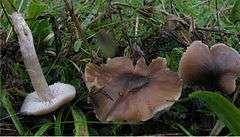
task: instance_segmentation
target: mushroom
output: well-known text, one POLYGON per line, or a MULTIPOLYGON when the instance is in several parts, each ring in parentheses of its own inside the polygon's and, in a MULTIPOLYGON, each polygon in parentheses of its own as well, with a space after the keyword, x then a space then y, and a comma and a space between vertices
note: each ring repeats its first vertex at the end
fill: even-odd
POLYGON ((85 70, 85 81, 86 85, 89 90, 90 101, 94 104, 96 116, 100 121, 145 121, 151 118, 158 112, 165 110, 174 104, 174 100, 178 100, 181 94, 181 90, 182 82, 176 73, 169 70, 166 65, 166 59, 158 57, 160 58, 155 59, 147 66, 145 62, 144 58, 140 58, 134 66, 133 62, 130 58, 124 57, 117 57, 108 60, 106 64, 98 65, 91 63, 87 64, 85 70))
POLYGON ((202 86, 208 89, 218 88, 225 92, 230 93, 234 92, 236 87, 235 81, 240 73, 240 55, 236 50, 221 43, 213 45, 210 49, 205 44, 200 41, 194 41, 187 49, 183 55, 180 61, 179 70, 179 74, 182 79, 184 83, 195 86, 202 86))
POLYGON ((20 49, 26 69, 30 77, 35 92, 28 94, 24 101, 22 106, 20 112, 27 115, 39 115, 46 114, 52 112, 57 109, 62 105, 70 101, 75 97, 75 93, 76 93, 75 89, 72 85, 61 83, 59 83, 59 82, 49 86, 48 85, 44 76, 36 54, 35 48, 34 47, 32 34, 29 28, 21 14, 17 12, 14 12, 11 17, 12 22, 19 41, 20 49))

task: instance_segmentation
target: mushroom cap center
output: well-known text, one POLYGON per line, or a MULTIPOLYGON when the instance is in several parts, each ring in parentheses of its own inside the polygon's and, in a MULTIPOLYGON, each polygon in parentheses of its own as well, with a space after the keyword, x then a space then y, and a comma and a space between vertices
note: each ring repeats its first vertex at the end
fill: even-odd
POLYGON ((117 78, 125 89, 125 91, 130 92, 134 92, 138 91, 143 87, 147 85, 149 83, 150 79, 148 76, 143 76, 138 74, 126 73, 122 75, 121 75, 117 78))
POLYGON ((189 83, 189 84, 194 85, 200 85, 204 87, 209 90, 218 89, 219 87, 219 79, 221 75, 222 74, 218 71, 216 70, 218 69, 213 69, 211 70, 202 72, 202 74, 198 75, 200 76, 189 83))

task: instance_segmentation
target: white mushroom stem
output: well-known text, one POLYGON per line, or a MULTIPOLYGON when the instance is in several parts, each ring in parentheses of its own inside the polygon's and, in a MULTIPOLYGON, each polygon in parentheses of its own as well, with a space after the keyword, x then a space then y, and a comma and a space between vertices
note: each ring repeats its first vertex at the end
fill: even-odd
POLYGON ((34 46, 33 39, 31 31, 25 21, 22 15, 18 12, 14 12, 11 17, 12 23, 14 27, 14 29, 18 37, 20 48, 25 66, 30 77, 33 87, 37 93, 39 97, 46 101, 51 99, 53 96, 44 76, 37 56, 36 53, 34 46))

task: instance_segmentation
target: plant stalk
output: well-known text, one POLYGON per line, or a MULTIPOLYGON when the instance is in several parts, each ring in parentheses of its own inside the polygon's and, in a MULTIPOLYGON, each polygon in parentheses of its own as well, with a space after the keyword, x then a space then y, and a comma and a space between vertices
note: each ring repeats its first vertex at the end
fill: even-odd
POLYGON ((68 11, 70 15, 71 19, 75 26, 77 30, 78 36, 83 42, 85 45, 89 47, 89 44, 87 40, 83 29, 82 28, 78 18, 77 17, 74 11, 73 6, 71 0, 64 0, 66 7, 66 8, 68 11))

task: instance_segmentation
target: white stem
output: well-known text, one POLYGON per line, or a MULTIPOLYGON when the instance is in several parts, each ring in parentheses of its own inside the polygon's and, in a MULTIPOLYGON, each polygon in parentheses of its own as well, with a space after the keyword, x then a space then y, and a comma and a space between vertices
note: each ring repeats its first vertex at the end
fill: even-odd
POLYGON ((211 130, 210 135, 211 136, 217 136, 222 130, 225 126, 223 122, 221 120, 217 120, 217 121, 213 129, 211 130))
POLYGON ((14 12, 11 17, 12 23, 13 23, 14 29, 18 37, 20 48, 25 66, 27 70, 31 80, 33 87, 37 93, 39 97, 40 97, 45 100, 50 100, 52 97, 51 91, 48 85, 44 76, 40 65, 36 53, 34 46, 33 39, 31 31, 25 21, 21 13, 15 12, 14 12))
POLYGON ((135 35, 136 37, 138 33, 139 21, 139 17, 137 15, 136 19, 135 28, 135 35))
MULTIPOLYGON (((10 26, 9 32, 5 41, 6 43, 10 37, 12 33, 12 26, 10 26)), ((20 0, 22 1, 20 3, 17 11, 19 12, 21 10, 24 0, 20 0)))

